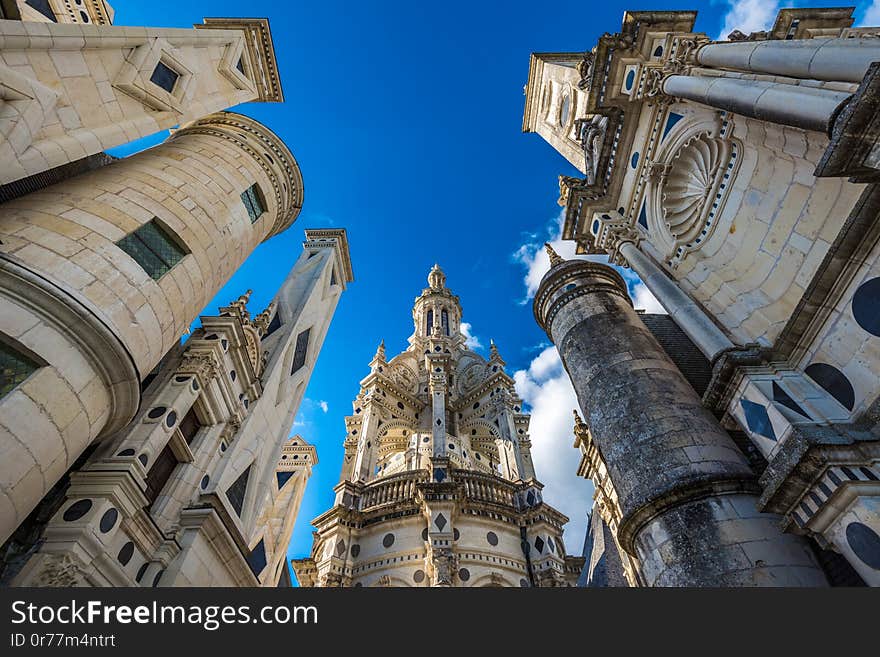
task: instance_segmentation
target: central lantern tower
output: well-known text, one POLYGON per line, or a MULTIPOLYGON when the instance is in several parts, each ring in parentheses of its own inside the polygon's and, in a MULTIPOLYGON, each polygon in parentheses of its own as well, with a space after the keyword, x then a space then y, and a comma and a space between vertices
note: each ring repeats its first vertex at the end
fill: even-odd
POLYGON ((380 344, 354 401, 352 415, 346 417, 343 466, 334 507, 315 519, 314 543, 310 557, 293 561, 294 572, 302 586, 574 586, 584 559, 566 555, 561 535, 567 517, 543 502, 542 485, 536 479, 530 452, 529 419, 494 343, 488 360, 468 348, 462 331, 460 299, 447 288, 444 272, 435 264, 428 276, 428 285, 416 299, 413 308, 414 331, 406 350, 388 361, 384 343, 380 344))

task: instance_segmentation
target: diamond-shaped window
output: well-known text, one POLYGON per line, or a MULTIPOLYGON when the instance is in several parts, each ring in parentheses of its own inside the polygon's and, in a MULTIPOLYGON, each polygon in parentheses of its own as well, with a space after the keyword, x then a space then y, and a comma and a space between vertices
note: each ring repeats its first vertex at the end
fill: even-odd
POLYGON ((784 406, 801 415, 808 418, 810 417, 806 411, 790 397, 786 391, 774 381, 772 384, 773 401, 784 406))
POLYGON ((545 543, 543 539, 539 536, 534 541, 535 546, 539 553, 543 552, 543 550, 545 543))
POLYGON ((436 517, 435 524, 441 532, 447 524, 447 521, 444 515, 441 513, 436 517))
POLYGON ((752 433, 755 433, 775 442, 777 438, 768 414, 764 406, 746 399, 741 399, 740 403, 745 415, 748 428, 752 433))

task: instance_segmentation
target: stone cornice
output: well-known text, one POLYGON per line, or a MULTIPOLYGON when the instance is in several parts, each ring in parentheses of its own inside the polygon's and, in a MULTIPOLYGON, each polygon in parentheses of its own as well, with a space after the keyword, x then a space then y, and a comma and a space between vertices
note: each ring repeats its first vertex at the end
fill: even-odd
POLYGON ((272 183, 277 209, 274 224, 266 234, 264 241, 288 228, 296 219, 302 207, 303 199, 303 184, 302 175, 297 161, 282 140, 265 126, 255 120, 243 115, 231 112, 219 112, 198 119, 172 132, 167 143, 189 134, 202 134, 209 135, 230 141, 238 148, 246 152, 258 163, 272 183), (251 142, 242 137, 238 130, 247 133, 260 143, 263 149, 255 148, 251 142), (272 151, 272 162, 268 159, 264 150, 272 151), (283 180, 277 175, 280 167, 283 180))
POLYGON ((607 265, 586 260, 569 260, 552 268, 543 278, 534 299, 533 310, 535 320, 548 334, 554 318, 558 311, 573 298, 600 290, 614 294, 626 300, 627 303, 632 304, 625 280, 616 270, 607 265), (568 282, 583 277, 592 278, 592 283, 588 285, 580 284, 573 289, 553 299, 553 295, 568 282))
POLYGON ((336 250, 345 283, 352 283, 354 279, 349 247, 346 230, 342 228, 337 229, 305 229, 306 241, 303 247, 316 246, 321 246, 320 240, 333 239, 336 241, 336 250))

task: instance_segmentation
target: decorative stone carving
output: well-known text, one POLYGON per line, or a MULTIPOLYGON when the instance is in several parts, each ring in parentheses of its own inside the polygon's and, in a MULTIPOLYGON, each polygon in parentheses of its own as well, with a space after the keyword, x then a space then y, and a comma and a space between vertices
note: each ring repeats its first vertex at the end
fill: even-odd
POLYGON ((407 366, 401 364, 394 367, 391 371, 390 376, 395 383, 404 389, 410 391, 414 386, 416 381, 415 376, 407 366))
POLYGON ((188 373, 198 375, 202 380, 203 384, 218 376, 220 369, 215 357, 211 353, 187 352, 182 359, 177 369, 180 373, 188 373))
POLYGON ((456 569, 456 558, 451 548, 435 548, 432 553, 433 576, 433 586, 453 586, 453 574, 456 569))
POLYGON ((591 88, 594 63, 594 54, 591 50, 584 53, 582 60, 577 64, 577 70, 580 76, 580 80, 577 84, 578 88, 584 91, 589 92, 591 88))
POLYGON ((654 99, 661 100, 664 95, 663 88, 663 83, 666 76, 663 67, 657 66, 647 67, 645 74, 644 87, 644 97, 654 99))
POLYGON ((81 583, 81 574, 79 565, 74 561, 69 554, 64 554, 48 557, 45 562, 42 571, 36 583, 37 586, 52 587, 70 587, 75 586, 81 583))
POLYGON ((608 124, 608 117, 597 114, 589 118, 575 120, 579 130, 579 139, 583 147, 585 160, 585 177, 587 185, 593 185, 596 181, 598 164, 603 147, 608 124))
POLYGON ((475 362, 465 368, 465 369, 461 376, 460 389, 463 393, 479 384, 482 380, 484 367, 479 363, 475 362))
POLYGON ((672 260, 680 260, 689 251, 696 249, 707 240, 713 231, 729 185, 722 182, 722 174, 727 171, 735 147, 732 141, 703 131, 694 134, 681 145, 667 164, 652 163, 649 175, 659 186, 659 207, 664 225, 674 245, 671 256, 672 260))
POLYGON ((653 182, 659 183, 664 182, 671 168, 671 165, 665 163, 652 161, 646 161, 643 171, 646 177, 653 182))

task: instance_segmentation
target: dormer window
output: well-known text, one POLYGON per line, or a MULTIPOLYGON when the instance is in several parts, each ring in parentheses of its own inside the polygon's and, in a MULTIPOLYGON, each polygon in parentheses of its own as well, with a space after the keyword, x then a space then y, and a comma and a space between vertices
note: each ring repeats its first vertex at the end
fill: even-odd
POLYGON ((178 73, 162 62, 160 60, 157 64, 149 80, 169 93, 172 93, 175 86, 180 76, 178 73))
POLYGON ((242 201, 246 208, 252 223, 255 223, 266 210, 264 198, 257 184, 253 184, 241 194, 242 201))

